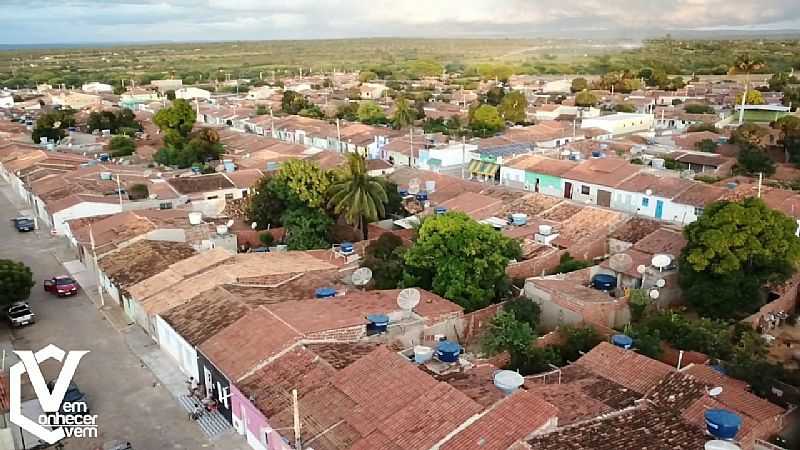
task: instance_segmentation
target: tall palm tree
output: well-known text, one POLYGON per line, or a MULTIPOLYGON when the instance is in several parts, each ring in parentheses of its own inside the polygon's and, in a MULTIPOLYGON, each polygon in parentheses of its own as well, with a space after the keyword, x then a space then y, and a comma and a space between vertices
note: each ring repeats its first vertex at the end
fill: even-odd
POLYGON ((749 90, 750 78, 751 73, 764 67, 764 63, 760 60, 747 53, 745 53, 738 56, 732 69, 737 73, 742 73, 746 74, 746 79, 745 90, 742 99, 742 103, 739 116, 739 125, 743 124, 744 107, 749 90))
POLYGON ((415 118, 415 112, 408 101, 403 97, 399 97, 395 103, 395 112, 393 118, 393 124, 395 128, 400 129, 412 124, 415 118))
POLYGON ((383 183, 377 178, 368 175, 365 160, 360 154, 348 154, 348 164, 341 178, 330 187, 330 194, 329 207, 333 207, 336 214, 343 215, 347 223, 361 229, 364 240, 368 239, 367 223, 377 220, 385 214, 385 206, 388 200, 383 183))

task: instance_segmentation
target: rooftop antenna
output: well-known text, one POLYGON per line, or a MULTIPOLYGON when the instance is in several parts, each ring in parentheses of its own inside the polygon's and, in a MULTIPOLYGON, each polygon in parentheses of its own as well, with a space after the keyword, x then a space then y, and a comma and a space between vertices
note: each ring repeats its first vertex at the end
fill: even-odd
POLYGON ((421 296, 419 290, 412 288, 407 288, 400 291, 397 298, 397 303, 399 308, 403 310, 403 314, 404 318, 410 318, 413 310, 419 303, 421 296))
POLYGON ((364 287, 368 284, 372 277, 372 272, 370 268, 366 267, 363 267, 356 270, 351 276, 353 284, 360 287, 364 287))
POLYGON ((652 257, 651 263, 654 267, 658 268, 660 272, 665 268, 669 266, 673 259, 669 255, 663 254, 657 254, 652 257))

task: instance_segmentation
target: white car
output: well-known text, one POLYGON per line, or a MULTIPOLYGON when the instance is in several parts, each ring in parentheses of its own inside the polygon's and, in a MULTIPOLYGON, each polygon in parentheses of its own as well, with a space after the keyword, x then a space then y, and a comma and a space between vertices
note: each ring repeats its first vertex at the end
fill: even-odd
POLYGON ((15 302, 8 307, 6 313, 10 323, 14 327, 19 327, 35 323, 36 321, 36 316, 32 311, 29 304, 26 302, 15 302))

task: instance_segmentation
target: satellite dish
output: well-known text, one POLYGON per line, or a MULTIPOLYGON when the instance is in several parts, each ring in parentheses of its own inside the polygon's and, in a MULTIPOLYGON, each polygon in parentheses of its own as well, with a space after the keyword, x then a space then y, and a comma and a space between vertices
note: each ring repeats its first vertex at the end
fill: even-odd
POLYGON ((363 267, 356 270, 351 276, 352 282, 357 286, 365 286, 371 280, 372 276, 372 271, 367 267, 363 267))
POLYGON ((257 222, 252 222, 251 225, 251 229, 255 230, 257 227, 257 222))
POLYGON ((708 391, 708 395, 712 396, 710 397, 715 397, 719 396, 723 392, 723 388, 721 387, 714 387, 708 391))
POLYGON ((651 263, 653 266, 659 268, 659 270, 663 270, 665 268, 669 266, 673 259, 669 255, 663 254, 657 254, 652 257, 651 263))
POLYGON ((231 228, 234 224, 234 220, 231 219, 226 222, 227 227, 231 228))
POLYGON ((646 272, 647 268, 645 265, 639 265, 636 269, 639 274, 643 274, 646 272))
POLYGON ((53 123, 53 127, 55 128, 59 128, 61 125, 61 121, 57 121, 53 123))
POLYGON ((657 290, 654 289, 649 291, 649 295, 651 299, 655 300, 659 298, 660 294, 658 290, 657 290))
POLYGON ((631 256, 625 253, 618 253, 613 255, 609 259, 609 267, 613 270, 617 272, 624 272, 628 270, 632 265, 633 261, 631 256))
POLYGON ((655 284, 658 288, 662 288, 665 286, 666 282, 664 279, 658 279, 655 284))
POLYGON ((397 303, 400 309, 401 309, 405 312, 410 313, 418 304, 420 300, 421 296, 420 292, 416 289, 412 288, 407 288, 400 291, 397 298, 397 303))

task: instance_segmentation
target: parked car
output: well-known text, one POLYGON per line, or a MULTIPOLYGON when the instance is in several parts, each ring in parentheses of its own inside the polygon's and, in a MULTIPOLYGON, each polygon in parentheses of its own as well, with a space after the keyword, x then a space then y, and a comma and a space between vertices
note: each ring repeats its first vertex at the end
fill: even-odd
POLYGON ((78 289, 78 283, 72 278, 68 276, 57 276, 44 281, 44 290, 60 297, 78 294, 77 293, 78 289))
MULTIPOLYGON (((82 392, 74 381, 71 381, 66 391, 62 403, 59 408, 59 412, 63 414, 89 414, 89 410, 88 399, 85 393, 82 392), (64 404, 66 401, 73 404, 72 412, 66 412, 64 409, 64 404), (75 404, 82 404, 85 406, 76 412, 75 404)), ((47 385, 49 390, 52 392, 55 384, 55 380, 50 380, 47 385)))
POLYGON ((36 316, 32 311, 29 304, 26 302, 15 302, 8 307, 6 313, 10 323, 14 327, 19 327, 35 323, 36 321, 36 316))
POLYGON ((98 448, 97 450, 133 450, 132 446, 131 446, 130 442, 118 440, 115 440, 104 443, 102 448, 98 448))
POLYGON ((14 222, 14 225, 18 232, 24 232, 33 231, 35 228, 35 224, 33 219, 29 217, 18 217, 11 220, 14 222))

